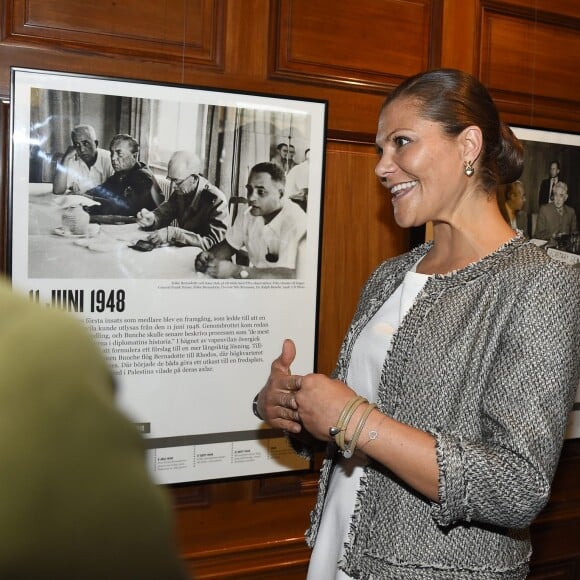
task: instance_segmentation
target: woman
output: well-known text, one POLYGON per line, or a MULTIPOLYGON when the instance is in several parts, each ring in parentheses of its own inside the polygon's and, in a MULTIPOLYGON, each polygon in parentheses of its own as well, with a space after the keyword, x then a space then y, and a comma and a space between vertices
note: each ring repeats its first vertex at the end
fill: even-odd
POLYGON ((274 362, 268 382, 255 399, 255 411, 272 426, 286 430, 303 452, 311 439, 328 443, 307 542, 314 547, 309 570, 310 580, 355 578, 422 579, 518 579, 527 576, 530 545, 527 527, 546 503, 563 439, 567 416, 580 375, 580 273, 551 259, 517 233, 502 218, 495 195, 496 185, 515 181, 522 172, 523 147, 503 123, 487 91, 474 77, 456 70, 436 70, 407 79, 386 99, 380 114, 376 140, 379 153, 376 174, 391 196, 396 222, 405 228, 433 222, 433 241, 380 265, 365 284, 354 318, 342 346, 334 377, 312 374, 301 377, 289 374, 295 352, 293 343, 285 340, 281 356, 274 362))
POLYGON ((510 226, 515 230, 520 230, 526 236, 528 236, 527 215, 523 210, 525 202, 525 195, 522 182, 520 180, 504 185, 500 185, 497 190, 498 203, 503 217, 510 226))

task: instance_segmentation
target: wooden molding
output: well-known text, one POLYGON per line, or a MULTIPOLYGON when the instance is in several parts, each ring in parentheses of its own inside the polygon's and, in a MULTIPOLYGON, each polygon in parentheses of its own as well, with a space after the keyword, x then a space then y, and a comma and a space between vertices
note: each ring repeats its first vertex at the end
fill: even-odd
MULTIPOLYGON (((517 0, 515 4, 488 0, 481 0, 479 74, 482 81, 491 91, 499 107, 517 122, 530 126, 549 128, 580 128, 580 115, 577 104, 577 56, 580 52, 580 18, 558 14, 543 9, 538 10, 527 7, 517 0)), ((576 14, 580 17, 580 9, 576 14)))
POLYGON ((355 3, 337 3, 332 0, 321 0, 314 3, 307 0, 278 0, 271 3, 269 78, 327 85, 361 91, 386 93, 408 76, 432 66, 440 51, 441 0, 385 0, 379 3, 374 0, 359 0, 355 3))
POLYGON ((228 579, 245 580, 300 578, 304 579, 310 556, 310 550, 306 545, 303 536, 259 544, 253 544, 222 549, 201 551, 185 556, 185 560, 192 573, 197 580, 217 579, 224 580, 228 579))
POLYGON ((4 28, 3 44, 11 45, 34 46, 40 49, 49 51, 76 52, 107 57, 119 56, 154 62, 160 62, 221 71, 223 67, 225 28, 225 0, 202 0, 184 3, 180 0, 168 0, 162 3, 153 2, 145 3, 135 0, 91 5, 89 10, 85 1, 77 0, 11 0, 4 28))

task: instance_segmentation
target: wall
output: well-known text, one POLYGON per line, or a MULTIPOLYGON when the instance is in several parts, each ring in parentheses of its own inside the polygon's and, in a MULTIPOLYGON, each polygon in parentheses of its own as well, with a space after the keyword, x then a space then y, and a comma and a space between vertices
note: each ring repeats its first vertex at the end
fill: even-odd
MULTIPOLYGON (((580 51, 580 6, 576 0, 337 0, 165 0, 115 0, 87 5, 86 0, 3 0, 0 47, 0 95, 9 98, 10 66, 41 68, 145 80, 327 99, 329 104, 318 350, 318 370, 327 373, 332 369, 340 341, 350 319, 362 282, 377 263, 408 248, 409 234, 394 225, 388 201, 372 176, 375 160, 374 135, 377 112, 384 95, 406 76, 427 68, 452 66, 475 73, 490 89, 506 120, 512 124, 580 132, 580 75, 576 58, 580 51)), ((172 487, 182 554, 198 578, 302 579, 309 555, 302 539, 316 487, 315 470, 308 474, 264 477, 172 487)), ((580 442, 567 442, 550 503, 534 526, 534 578, 580 578, 580 442)), ((8 107, 0 108, 2 204, 0 218, 5 222, 8 107)))

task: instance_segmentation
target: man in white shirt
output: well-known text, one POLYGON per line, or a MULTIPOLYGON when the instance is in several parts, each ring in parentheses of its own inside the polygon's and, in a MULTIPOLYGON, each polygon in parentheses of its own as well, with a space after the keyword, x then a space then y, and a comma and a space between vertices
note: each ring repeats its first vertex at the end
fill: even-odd
POLYGON ((288 197, 300 205, 305 212, 307 209, 307 205, 309 182, 310 170, 309 155, 310 149, 306 149, 304 161, 290 169, 286 177, 286 193, 288 197))
POLYGON ((196 270, 215 278, 295 278, 298 259, 298 252, 306 237, 307 223, 306 214, 300 207, 285 196, 285 178, 283 170, 277 165, 271 162, 265 162, 255 165, 251 170, 246 188, 248 207, 236 220, 226 234, 226 238, 206 252, 199 253, 195 263, 196 270), (230 259, 241 250, 248 251, 249 266, 233 263, 230 259))
POLYGON ((99 148, 94 128, 89 125, 77 125, 71 132, 71 144, 56 167, 56 171, 53 183, 53 193, 62 194, 68 190, 75 194, 81 194, 101 184, 114 174, 109 151, 99 148))

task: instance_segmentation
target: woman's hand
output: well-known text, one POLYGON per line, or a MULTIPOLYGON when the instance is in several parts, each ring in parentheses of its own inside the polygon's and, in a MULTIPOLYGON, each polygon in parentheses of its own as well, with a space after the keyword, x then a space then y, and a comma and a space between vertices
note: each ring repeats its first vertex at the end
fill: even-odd
POLYGON ((286 339, 283 344, 281 355, 272 363, 269 377, 266 384, 261 391, 258 398, 258 410, 260 415, 270 426, 294 433, 298 433, 302 430, 296 404, 295 395, 297 390, 300 386, 301 377, 291 375, 290 367, 295 358, 296 350, 293 341, 286 339))
POLYGON ((310 374, 302 377, 300 381, 300 388, 294 394, 300 419, 305 429, 317 439, 329 442, 332 438, 329 433, 330 427, 335 426, 340 415, 346 404, 358 394, 344 383, 321 374, 310 374))

